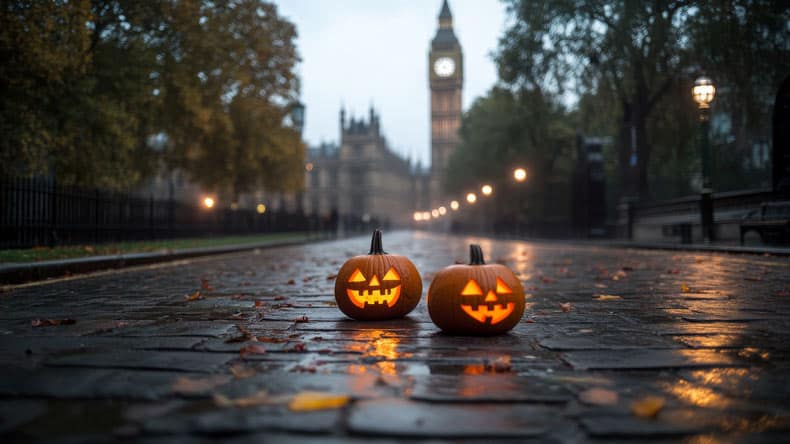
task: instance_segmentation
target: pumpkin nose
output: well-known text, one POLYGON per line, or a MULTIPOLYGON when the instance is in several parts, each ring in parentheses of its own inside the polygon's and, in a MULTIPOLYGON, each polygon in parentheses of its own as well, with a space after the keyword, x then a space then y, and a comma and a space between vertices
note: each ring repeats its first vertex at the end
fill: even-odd
POLYGON ((371 287, 376 287, 380 286, 380 283, 376 275, 374 275, 371 279, 369 285, 371 287))
POLYGON ((490 290, 489 290, 484 300, 486 302, 496 302, 497 300, 497 298, 494 292, 490 290))

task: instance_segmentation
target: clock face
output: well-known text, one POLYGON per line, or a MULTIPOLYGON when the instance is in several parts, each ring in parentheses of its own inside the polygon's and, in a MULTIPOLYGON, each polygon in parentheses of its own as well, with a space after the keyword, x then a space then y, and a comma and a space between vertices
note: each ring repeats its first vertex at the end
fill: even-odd
POLYGON ((453 59, 448 57, 439 57, 434 63, 434 70, 436 74, 440 77, 447 77, 452 75, 455 71, 455 63, 453 59))

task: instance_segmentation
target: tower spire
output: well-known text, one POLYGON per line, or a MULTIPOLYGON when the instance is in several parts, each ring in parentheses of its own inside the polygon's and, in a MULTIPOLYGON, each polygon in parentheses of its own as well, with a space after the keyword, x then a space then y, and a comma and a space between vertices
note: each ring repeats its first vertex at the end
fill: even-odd
POLYGON ((452 22, 452 15, 447 0, 443 0, 443 3, 438 17, 439 21, 440 28, 452 28, 453 23, 452 22))

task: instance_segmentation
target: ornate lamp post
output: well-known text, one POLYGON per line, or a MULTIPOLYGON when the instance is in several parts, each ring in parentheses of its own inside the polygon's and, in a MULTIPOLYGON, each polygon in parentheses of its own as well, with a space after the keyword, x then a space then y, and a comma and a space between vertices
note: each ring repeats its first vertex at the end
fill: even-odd
POLYGON ((692 89, 692 93, 693 99, 697 102, 699 109, 699 120, 700 124, 699 133, 699 142, 702 165, 702 185, 700 205, 702 234, 705 243, 713 242, 715 235, 711 180, 710 177, 711 162, 710 155, 710 146, 708 136, 710 124, 710 103, 714 100, 716 89, 712 82, 709 78, 703 76, 696 80, 692 89))

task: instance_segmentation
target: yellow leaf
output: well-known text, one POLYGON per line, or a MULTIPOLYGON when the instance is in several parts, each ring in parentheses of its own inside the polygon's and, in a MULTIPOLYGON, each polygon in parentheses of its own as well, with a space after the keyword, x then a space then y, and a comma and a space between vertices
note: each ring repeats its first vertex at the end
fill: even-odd
POLYGON ((632 403, 631 408, 632 412, 636 415, 643 418, 654 418, 663 407, 665 402, 664 398, 659 396, 647 396, 632 403))
POLYGON ((684 293, 690 293, 691 291, 690 287, 687 284, 683 283, 682 283, 680 287, 681 292, 684 293))
POLYGON ((600 294, 594 299, 601 301, 618 300, 622 299, 621 297, 616 295, 600 294))
POLYGON ((294 396, 289 404, 290 410, 299 412, 339 408, 345 406, 349 401, 349 397, 346 395, 322 392, 303 391, 294 396))
POLYGON ((174 392, 184 395, 191 395, 200 394, 212 390, 217 387, 226 383, 231 379, 225 375, 217 375, 209 377, 192 379, 192 378, 180 377, 173 382, 172 387, 174 392))

